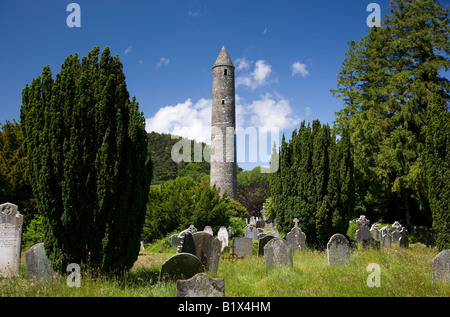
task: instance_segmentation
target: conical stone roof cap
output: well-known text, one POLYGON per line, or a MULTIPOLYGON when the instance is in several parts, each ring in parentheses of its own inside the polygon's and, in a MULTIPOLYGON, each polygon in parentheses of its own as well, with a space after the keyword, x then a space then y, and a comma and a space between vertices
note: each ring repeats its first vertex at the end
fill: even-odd
POLYGON ((229 66, 234 67, 234 66, 225 48, 225 46, 223 46, 221 51, 213 67, 213 68, 219 66, 229 66))

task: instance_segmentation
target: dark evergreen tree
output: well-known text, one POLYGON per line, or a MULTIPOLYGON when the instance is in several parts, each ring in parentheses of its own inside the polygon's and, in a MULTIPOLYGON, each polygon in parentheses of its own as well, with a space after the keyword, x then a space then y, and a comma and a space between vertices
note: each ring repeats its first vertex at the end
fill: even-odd
POLYGON ((23 91, 21 122, 28 159, 30 178, 38 203, 39 212, 42 216, 46 233, 44 243, 48 257, 52 260, 52 266, 62 273, 68 264, 73 262, 85 265, 102 273, 120 274, 131 268, 139 253, 139 241, 144 220, 148 190, 151 179, 151 163, 147 156, 147 136, 145 130, 145 120, 134 97, 130 100, 121 63, 118 57, 111 57, 109 48, 105 47, 99 61, 99 48, 95 47, 81 62, 77 55, 68 55, 54 81, 49 67, 45 66, 41 77, 36 78, 23 91))
POLYGON ((448 9, 443 9, 437 0, 392 0, 390 13, 383 20, 380 27, 374 27, 358 42, 351 42, 347 57, 338 76, 338 88, 332 91, 344 100, 345 108, 337 113, 336 127, 341 130, 344 126, 349 128, 356 171, 359 195, 367 208, 367 216, 391 221, 403 219, 407 224, 416 223, 424 223, 429 210, 427 201, 426 178, 424 172, 424 154, 428 107, 436 96, 441 96, 448 105, 448 80, 442 76, 441 71, 449 68, 449 36, 448 9))

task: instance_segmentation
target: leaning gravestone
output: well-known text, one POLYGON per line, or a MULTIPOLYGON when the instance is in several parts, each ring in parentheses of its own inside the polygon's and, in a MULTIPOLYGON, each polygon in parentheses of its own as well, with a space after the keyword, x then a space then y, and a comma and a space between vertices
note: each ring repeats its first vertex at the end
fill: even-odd
POLYGON ((187 279, 192 277, 198 273, 204 272, 204 268, 202 264, 199 259, 195 256, 189 253, 177 253, 163 263, 159 277, 160 281, 175 281, 179 279, 187 279))
POLYGON ((44 245, 42 242, 37 244, 33 245, 30 249, 25 252, 25 257, 27 274, 28 278, 52 278, 57 276, 57 273, 53 270, 51 266, 51 262, 48 258, 45 253, 44 245))
POLYGON ((7 203, 0 205, 0 277, 10 277, 19 274, 21 248, 22 227, 23 221, 23 216, 18 211, 18 206, 10 203, 7 203))
POLYGON ((274 266, 285 266, 290 267, 293 265, 292 250, 290 246, 288 241, 280 238, 275 238, 270 241, 265 245, 264 250, 264 255, 266 267, 267 268, 274 266))
POLYGON ((217 272, 219 261, 219 257, 221 249, 221 242, 210 234, 205 232, 195 232, 192 236, 195 246, 195 254, 207 270, 209 270, 215 273, 217 272))
POLYGON ((334 234, 330 239, 327 245, 327 252, 328 264, 329 266, 334 265, 339 265, 347 263, 349 259, 350 253, 349 243, 347 239, 341 234, 334 234))
POLYGON ((450 249, 449 249, 441 251, 434 259, 433 262, 433 271, 432 276, 433 282, 443 281, 446 282, 450 282, 450 249))
POLYGON ((225 251, 224 250, 228 245, 228 237, 229 239, 228 230, 223 226, 219 228, 218 234, 218 238, 220 242, 221 240, 221 252, 225 251))
POLYGON ((237 255, 243 257, 252 257, 252 241, 254 241, 250 238, 243 238, 235 237, 234 239, 233 237, 234 253, 237 255))
POLYGON ((286 238, 290 245, 293 251, 302 250, 300 249, 304 250, 306 247, 306 234, 302 232, 302 230, 298 227, 298 223, 299 221, 296 217, 294 220, 295 225, 294 226, 291 230, 286 236, 286 238))
POLYGON ((189 279, 185 280, 177 280, 177 297, 225 297, 225 283, 223 278, 216 278, 214 279, 210 277, 205 273, 199 273, 189 279))

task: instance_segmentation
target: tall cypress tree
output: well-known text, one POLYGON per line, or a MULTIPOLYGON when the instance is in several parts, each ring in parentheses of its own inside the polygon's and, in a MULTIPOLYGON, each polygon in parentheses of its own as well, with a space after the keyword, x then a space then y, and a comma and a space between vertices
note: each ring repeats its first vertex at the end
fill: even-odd
POLYGON ((148 190, 151 178, 151 164, 147 157, 147 138, 145 130, 145 120, 135 99, 130 100, 121 63, 118 57, 111 57, 109 48, 105 47, 99 61, 99 48, 95 47, 81 62, 77 55, 68 55, 54 81, 49 67, 45 66, 41 77, 34 79, 30 86, 26 85, 22 95, 21 120, 29 166, 30 178, 38 203, 39 212, 44 216, 45 236, 44 245, 53 267, 60 271, 64 271, 68 263, 74 262, 85 265, 103 273, 119 274, 131 268, 137 258, 139 250, 139 240, 144 220, 148 190))

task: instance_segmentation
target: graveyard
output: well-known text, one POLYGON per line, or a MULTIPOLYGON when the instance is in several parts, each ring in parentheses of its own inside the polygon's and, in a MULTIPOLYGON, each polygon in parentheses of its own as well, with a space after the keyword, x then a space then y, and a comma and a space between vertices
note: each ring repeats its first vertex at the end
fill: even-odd
MULTIPOLYGON (((444 279, 434 279, 434 260, 439 251, 434 247, 428 247, 421 243, 413 243, 406 247, 402 247, 397 243, 392 243, 390 247, 365 247, 359 243, 347 246, 348 242, 344 236, 337 234, 330 239, 329 249, 320 251, 306 247, 294 249, 287 240, 275 237, 266 243, 263 256, 258 247, 260 240, 242 237, 229 240, 227 247, 220 251, 220 246, 216 246, 220 241, 207 232, 201 231, 193 234, 193 241, 202 241, 196 246, 208 244, 207 240, 214 241, 214 252, 218 251, 217 263, 209 265, 192 254, 184 253, 167 238, 145 246, 131 270, 121 277, 113 277, 99 276, 88 271, 81 271, 79 287, 69 287, 67 283, 68 275, 49 279, 32 277, 33 272, 27 269, 27 250, 23 250, 18 274, 0 279, 0 296, 65 297, 174 297, 178 296, 177 284, 186 280, 182 277, 162 278, 162 271, 171 271, 164 268, 166 263, 179 256, 188 255, 190 260, 180 265, 192 269, 188 277, 202 271, 214 280, 220 279, 224 285, 224 296, 229 297, 410 297, 450 297, 450 284, 445 280, 448 276, 448 267, 443 267, 444 279), (330 251, 338 249, 344 243, 347 256, 343 260, 338 254, 333 258, 341 261, 330 262, 330 251), (234 239, 240 239, 250 242, 250 251, 238 251, 234 248, 233 241, 237 245, 239 240, 234 239), (291 261, 285 262, 280 259, 284 247, 291 261), (281 249, 269 250, 269 243, 283 245, 281 249), (273 257, 272 264, 268 265, 267 257, 273 257), (237 254, 233 261, 230 256, 236 252, 244 255, 237 254)), ((262 236, 273 235, 273 231, 267 231, 262 236)), ((443 266, 448 266, 448 255, 445 261, 443 266)), ((298 228, 296 223, 293 229, 298 228)))

